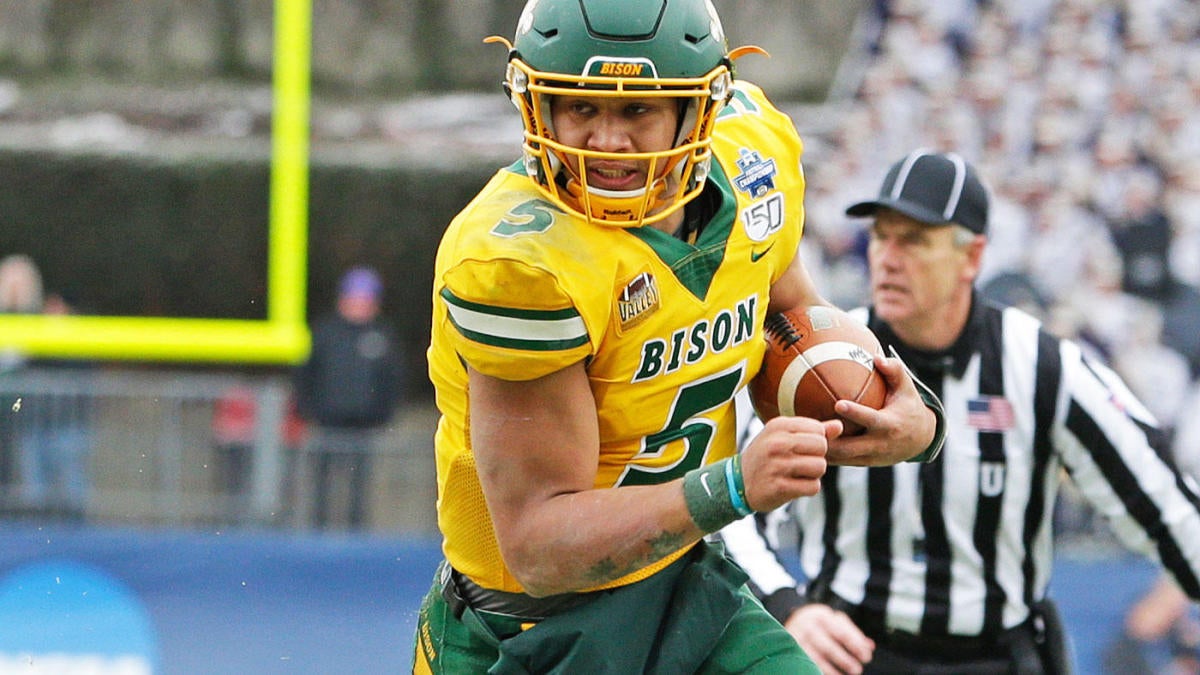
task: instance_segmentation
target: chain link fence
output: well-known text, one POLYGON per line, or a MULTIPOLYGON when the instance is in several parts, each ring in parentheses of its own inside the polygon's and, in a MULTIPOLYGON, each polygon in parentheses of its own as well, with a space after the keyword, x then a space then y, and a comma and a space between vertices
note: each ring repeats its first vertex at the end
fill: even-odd
MULTIPOLYGON (((289 380, 282 376, 99 368, 30 366, 0 372, 0 510, 9 519, 75 520, 98 524, 195 528, 230 527, 309 529, 311 486, 304 485, 307 427, 291 413, 289 380)), ((379 532, 426 534, 435 531, 432 432, 437 415, 429 404, 418 401, 398 411, 372 451, 367 528, 379 532)))

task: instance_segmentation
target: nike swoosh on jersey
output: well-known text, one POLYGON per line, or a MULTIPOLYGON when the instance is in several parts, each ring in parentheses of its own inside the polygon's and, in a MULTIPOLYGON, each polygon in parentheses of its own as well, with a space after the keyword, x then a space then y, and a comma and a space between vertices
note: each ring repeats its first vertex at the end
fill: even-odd
POLYGON ((774 246, 774 241, 767 248, 760 252, 751 251, 750 258, 752 263, 756 262, 768 253, 774 246))

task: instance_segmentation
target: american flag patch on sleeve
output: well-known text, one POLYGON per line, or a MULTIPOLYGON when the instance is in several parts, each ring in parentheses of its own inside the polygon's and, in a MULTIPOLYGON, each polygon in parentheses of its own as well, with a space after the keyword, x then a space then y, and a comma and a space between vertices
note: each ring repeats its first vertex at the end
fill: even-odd
POLYGON ((1014 424, 1014 412, 1011 403, 1005 398, 998 396, 985 396, 967 400, 967 424, 981 431, 1001 432, 1011 429, 1014 424))

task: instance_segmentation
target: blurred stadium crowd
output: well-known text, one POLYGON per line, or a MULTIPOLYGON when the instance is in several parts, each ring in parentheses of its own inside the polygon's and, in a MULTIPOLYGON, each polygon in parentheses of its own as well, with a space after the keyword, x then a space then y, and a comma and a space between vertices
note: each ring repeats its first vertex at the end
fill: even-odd
POLYGON ((819 284, 837 305, 852 306, 867 300, 863 221, 846 218, 843 207, 875 192, 887 165, 918 146, 958 152, 978 165, 993 193, 991 240, 979 284, 986 295, 1033 310, 1058 334, 1075 337, 1113 366, 1174 436, 1178 461, 1200 465, 1200 4, 1185 0, 877 0, 862 35, 863 74, 850 101, 827 129, 806 135, 809 190, 806 239, 819 284))

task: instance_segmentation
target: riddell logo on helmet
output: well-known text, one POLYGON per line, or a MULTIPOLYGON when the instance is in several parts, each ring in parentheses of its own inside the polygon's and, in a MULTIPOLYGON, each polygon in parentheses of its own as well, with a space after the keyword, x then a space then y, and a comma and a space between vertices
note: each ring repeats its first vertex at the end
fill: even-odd
POLYGON ((585 72, 588 76, 615 77, 658 77, 653 63, 649 59, 641 58, 635 58, 605 57, 601 56, 590 59, 586 65, 585 72))
POLYGON ((632 220, 636 219, 636 214, 632 209, 624 208, 624 209, 604 207, 602 211, 603 218, 607 220, 632 220))

